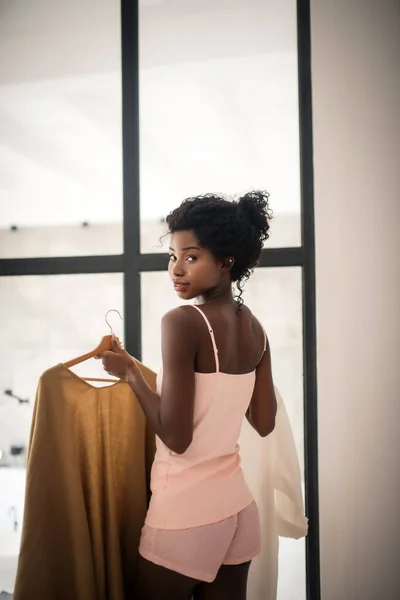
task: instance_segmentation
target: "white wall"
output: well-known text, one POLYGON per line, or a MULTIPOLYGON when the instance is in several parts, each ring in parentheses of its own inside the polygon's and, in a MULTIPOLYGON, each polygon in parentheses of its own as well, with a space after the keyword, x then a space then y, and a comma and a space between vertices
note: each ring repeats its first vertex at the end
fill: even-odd
POLYGON ((400 3, 393 0, 315 0, 311 2, 312 20, 314 151, 316 227, 320 500, 322 600, 398 600, 400 593, 399 559, 400 555, 400 470, 399 466, 400 334, 399 316, 400 302, 400 246, 399 241, 400 197, 400 3))

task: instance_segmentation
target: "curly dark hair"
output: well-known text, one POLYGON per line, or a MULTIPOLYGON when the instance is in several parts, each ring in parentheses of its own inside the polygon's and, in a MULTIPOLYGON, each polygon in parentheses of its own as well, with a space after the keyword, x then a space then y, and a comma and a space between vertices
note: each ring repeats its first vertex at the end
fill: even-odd
POLYGON ((251 191, 237 199, 228 199, 220 195, 210 194, 186 198, 179 207, 174 210, 167 216, 166 220, 170 234, 184 230, 193 230, 201 246, 211 251, 217 259, 223 260, 228 257, 234 257, 234 262, 231 271, 231 280, 236 283, 238 293, 235 298, 240 308, 243 303, 242 297, 244 285, 256 267, 260 256, 264 241, 268 239, 272 212, 269 206, 269 194, 265 191, 251 191))

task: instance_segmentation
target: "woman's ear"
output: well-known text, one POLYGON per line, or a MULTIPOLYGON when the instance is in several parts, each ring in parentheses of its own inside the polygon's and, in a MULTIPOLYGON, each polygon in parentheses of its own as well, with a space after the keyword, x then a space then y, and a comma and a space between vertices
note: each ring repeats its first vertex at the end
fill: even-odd
POLYGON ((230 271, 232 268, 235 262, 233 257, 227 257, 223 262, 221 266, 222 269, 226 271, 230 271))

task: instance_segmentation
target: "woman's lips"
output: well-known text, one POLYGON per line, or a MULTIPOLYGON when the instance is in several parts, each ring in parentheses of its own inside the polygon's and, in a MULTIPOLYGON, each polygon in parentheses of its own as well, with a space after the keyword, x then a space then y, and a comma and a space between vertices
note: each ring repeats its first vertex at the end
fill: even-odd
POLYGON ((185 289, 189 286, 189 283, 185 282, 174 282, 174 289, 177 291, 181 291, 185 289))

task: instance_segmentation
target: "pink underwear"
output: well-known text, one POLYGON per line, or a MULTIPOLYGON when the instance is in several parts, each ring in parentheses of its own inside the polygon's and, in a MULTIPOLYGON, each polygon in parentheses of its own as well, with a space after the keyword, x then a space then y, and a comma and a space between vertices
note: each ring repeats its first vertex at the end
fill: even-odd
POLYGON ((180 530, 162 530, 144 526, 140 543, 139 552, 144 558, 158 565, 200 581, 210 582, 214 581, 221 565, 235 565, 247 562, 251 560, 261 552, 260 524, 257 506, 254 502, 234 516, 212 524, 180 530))

